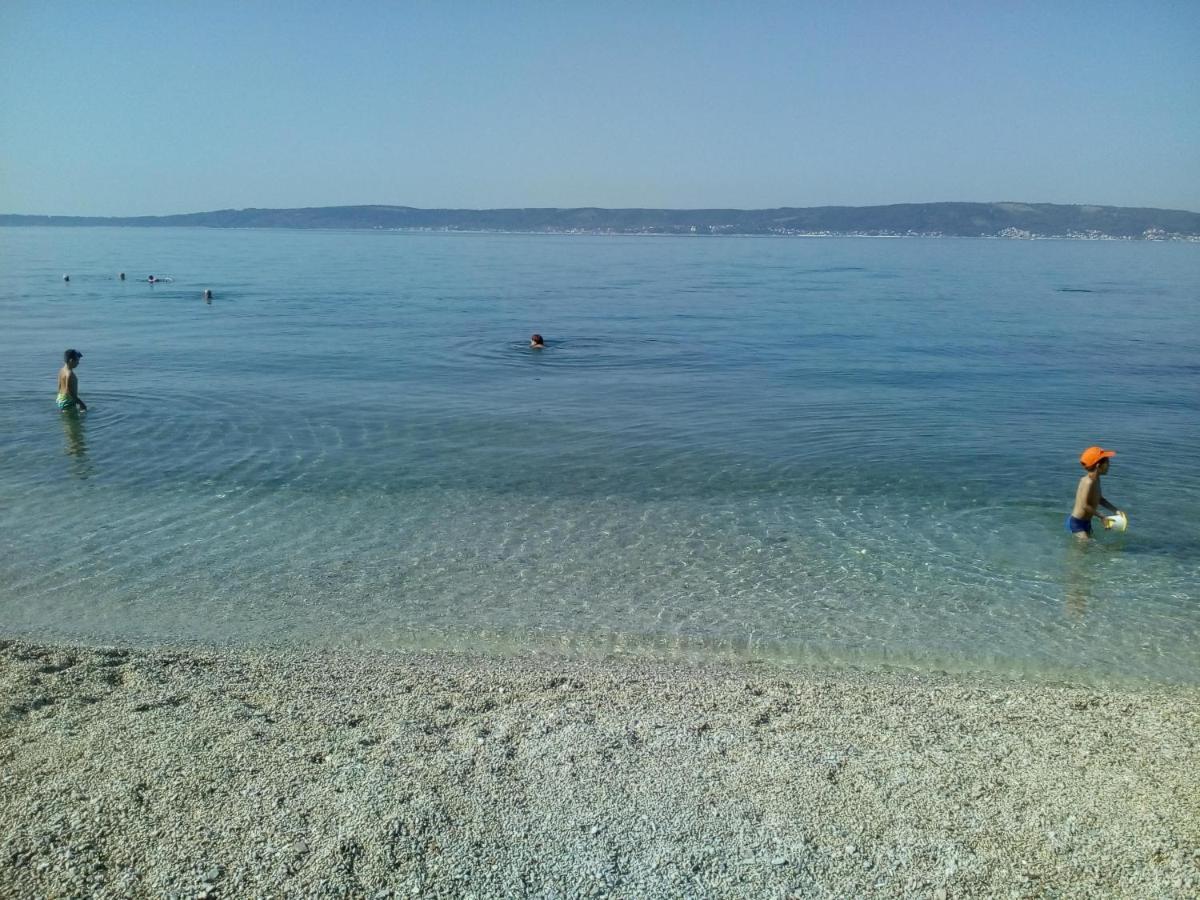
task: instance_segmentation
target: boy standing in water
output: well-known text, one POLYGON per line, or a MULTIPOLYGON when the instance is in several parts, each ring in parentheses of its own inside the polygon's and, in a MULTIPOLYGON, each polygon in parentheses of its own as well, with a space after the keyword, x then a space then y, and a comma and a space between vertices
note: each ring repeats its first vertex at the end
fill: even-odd
POLYGON ((1080 540, 1088 540, 1092 532, 1092 518, 1099 515, 1106 529, 1112 526, 1111 518, 1100 516, 1099 509, 1103 507, 1115 514, 1120 514, 1119 510, 1102 495, 1100 477, 1109 471, 1109 458, 1115 456, 1115 451, 1093 446, 1088 448, 1081 454, 1080 461, 1086 471, 1078 485, 1073 509, 1067 521, 1067 528, 1080 540))
POLYGON ((64 354, 64 365, 58 374, 58 390, 56 404, 60 410, 72 410, 77 408, 86 411, 88 406, 78 397, 77 388, 77 378, 74 371, 82 356, 80 352, 74 349, 67 349, 64 354))

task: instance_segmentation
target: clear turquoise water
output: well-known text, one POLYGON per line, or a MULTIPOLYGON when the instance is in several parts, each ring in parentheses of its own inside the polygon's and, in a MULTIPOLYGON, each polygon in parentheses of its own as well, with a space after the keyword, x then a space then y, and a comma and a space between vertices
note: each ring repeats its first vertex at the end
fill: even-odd
POLYGON ((71 639, 649 653, 986 670, 1105 680, 1200 681, 1200 246, 1151 243, 609 237, 130 229, 0 229, 0 626, 8 634, 71 639), (1063 530, 1084 447, 1095 442, 1119 450, 1104 492, 1130 513, 1131 531, 1078 548, 1063 530), (76 420, 53 407, 55 374, 67 345, 83 350, 79 390, 92 409, 76 420), (526 348, 533 330, 549 338, 546 352, 526 348), (150 272, 176 280, 151 287, 150 272))

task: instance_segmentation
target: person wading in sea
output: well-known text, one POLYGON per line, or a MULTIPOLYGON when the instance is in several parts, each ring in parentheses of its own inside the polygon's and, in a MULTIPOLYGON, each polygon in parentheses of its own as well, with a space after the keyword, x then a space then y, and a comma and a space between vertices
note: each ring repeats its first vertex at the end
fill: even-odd
POLYGON ((87 405, 78 397, 78 382, 74 370, 81 359, 82 354, 74 349, 67 349, 64 354, 64 364, 58 374, 58 383, 56 403, 59 409, 65 411, 77 409, 87 411, 87 405))

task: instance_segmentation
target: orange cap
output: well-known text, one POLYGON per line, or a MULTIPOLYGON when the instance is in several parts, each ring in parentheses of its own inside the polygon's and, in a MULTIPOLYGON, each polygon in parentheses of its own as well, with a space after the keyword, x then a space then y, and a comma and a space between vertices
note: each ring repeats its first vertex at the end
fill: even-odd
POLYGON ((1080 462, 1085 468, 1089 468, 1095 465, 1103 459, 1116 456, 1116 451, 1104 449, 1098 446, 1090 446, 1080 455, 1080 462))

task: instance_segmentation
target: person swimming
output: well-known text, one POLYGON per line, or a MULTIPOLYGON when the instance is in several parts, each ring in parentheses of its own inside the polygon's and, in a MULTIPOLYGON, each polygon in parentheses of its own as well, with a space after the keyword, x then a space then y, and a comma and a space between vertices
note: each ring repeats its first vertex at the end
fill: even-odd
POLYGON ((545 349, 546 346, 542 335, 535 333, 531 335, 530 344, 530 349, 545 349))

